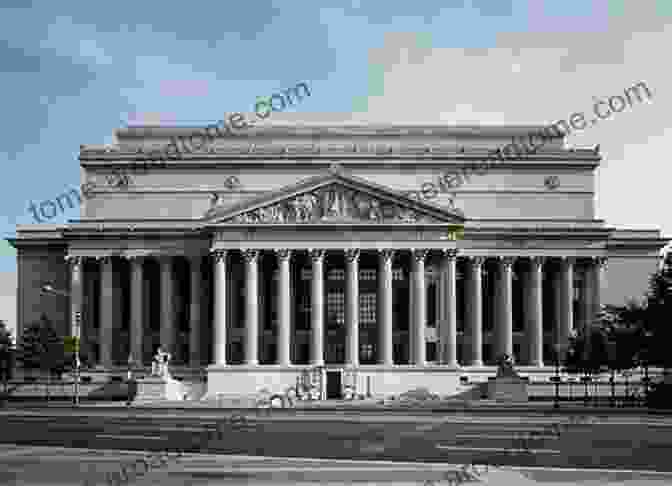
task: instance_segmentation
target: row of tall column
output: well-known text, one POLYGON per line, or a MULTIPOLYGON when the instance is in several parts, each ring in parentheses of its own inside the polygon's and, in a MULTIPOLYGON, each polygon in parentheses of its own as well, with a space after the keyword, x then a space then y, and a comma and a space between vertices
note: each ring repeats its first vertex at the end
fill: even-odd
MULTIPOLYGON (((356 367, 359 363, 359 262, 360 250, 347 248, 344 252, 346 260, 346 274, 345 321, 347 326, 346 337, 346 364, 356 367)), ((308 250, 312 267, 310 364, 315 365, 324 365, 324 264, 325 250, 308 250)), ((275 250, 279 272, 277 283, 278 309, 278 365, 290 365, 291 327, 291 276, 290 269, 291 249, 275 250)), ((258 365, 258 259, 260 254, 259 250, 244 250, 246 283, 245 344, 245 365, 258 365)), ((379 323, 379 357, 381 364, 393 365, 392 336, 392 266, 393 250, 384 250, 379 253, 379 293, 381 316, 379 323)), ((215 270, 214 365, 226 365, 227 324, 226 320, 227 250, 214 251, 215 270)), ((417 314, 413 327, 424 342, 425 309, 422 303, 417 314)), ((415 285, 424 290, 424 268, 417 267, 423 277, 414 279, 415 285)), ((417 256, 422 255, 421 261, 426 253, 413 252, 417 256)))
MULTIPOLYGON (((113 270, 112 257, 97 258, 100 265, 99 339, 100 352, 99 364, 105 367, 113 366, 113 340, 115 316, 121 312, 113 290, 120 287, 113 270)), ((144 339, 144 325, 146 314, 145 306, 149 299, 144 285, 143 264, 145 257, 128 257, 130 264, 130 354, 135 363, 142 363, 144 339)), ((175 344, 175 292, 173 276, 173 257, 159 257, 161 294, 160 341, 163 348, 172 352, 175 344)), ((201 257, 192 257, 190 261, 190 290, 191 294, 189 316, 189 361, 192 366, 201 365, 201 298, 200 294, 201 270, 201 257)), ((82 311, 84 299, 83 271, 84 257, 69 257, 71 279, 70 298, 72 315, 82 311)), ((76 322, 73 317, 73 328, 70 333, 75 336, 78 332, 74 327, 76 322)), ((87 328, 79 330, 79 334, 86 334, 87 328)))
MULTIPOLYGON (((527 262, 523 276, 523 322, 527 340, 529 365, 542 367, 543 333, 542 283, 544 263, 555 262, 559 266, 554 274, 556 343, 565 344, 573 328, 574 269, 575 259, 567 257, 547 258, 533 256, 521 257, 527 262)), ((440 364, 457 367, 457 249, 442 250, 440 266, 439 324, 438 329, 440 364)), ((465 279, 465 333, 469 347, 465 365, 476 366, 483 365, 482 272, 486 257, 467 255, 465 279)), ((421 367, 426 364, 426 299, 417 297, 426 295, 425 266, 428 250, 411 249, 410 288, 410 362, 421 367)), ((383 365, 393 365, 393 281, 392 262, 397 251, 390 249, 378 250, 378 362, 383 365)), ((515 257, 498 257, 495 278, 495 355, 513 355, 513 331, 512 270, 515 257)), ((245 268, 246 298, 244 364, 253 366, 258 364, 259 310, 259 249, 242 250, 245 268)), ((346 263, 345 278, 346 365, 359 365, 359 249, 345 249, 344 254, 346 263)), ((274 250, 278 265, 277 291, 278 307, 277 365, 290 366, 291 326, 291 249, 274 250)), ((227 250, 213 251, 214 277, 213 352, 215 365, 227 365, 227 250)), ((310 364, 324 365, 324 264, 325 250, 308 250, 312 268, 310 364)), ((99 314, 100 365, 112 366, 113 316, 119 310, 113 297, 114 277, 110 256, 100 259, 101 283, 99 314)), ((130 353, 137 362, 142 360, 146 294, 143 282, 143 257, 130 257, 130 353)), ((201 257, 190 259, 190 266, 189 361, 192 366, 201 365, 201 257)), ((160 257, 161 316, 160 341, 165 350, 173 351, 175 334, 174 287, 171 257, 160 257)), ((587 322, 599 312, 601 270, 606 259, 594 258, 586 273, 582 315, 587 322)), ((71 257, 71 301, 73 316, 83 306, 82 257, 71 257)))
MULTIPOLYGON (((443 250, 441 266, 441 286, 439 338, 440 363, 449 366, 457 366, 457 297, 456 268, 457 250, 443 250)), ((528 340, 529 366, 543 366, 543 323, 542 276, 544 257, 524 257, 529 261, 524 281, 524 326, 528 340)), ((410 342, 412 363, 419 366, 426 365, 426 299, 416 297, 425 295, 425 261, 429 250, 412 250, 411 286, 411 311, 410 342)), ((482 268, 486 257, 467 257, 467 284, 466 327, 470 348, 467 364, 473 366, 483 366, 482 268)), ((498 260, 495 301, 496 315, 496 355, 513 355, 513 334, 512 269, 515 258, 501 256, 498 260)), ((392 261, 395 251, 390 249, 379 250, 378 293, 380 316, 378 326, 378 362, 384 365, 392 365, 392 261)), ((324 365, 324 250, 309 250, 312 268, 310 363, 314 365, 324 365)), ((346 337, 346 365, 358 366, 359 298, 358 267, 359 249, 344 250, 346 261, 346 275, 345 320, 347 328, 346 337)), ((559 266, 554 287, 556 291, 556 343, 565 348, 574 323, 573 309, 574 291, 573 271, 575 259, 567 257, 557 258, 559 266)), ((279 298, 278 365, 290 365, 290 250, 276 250, 280 270, 277 293, 279 298)), ((245 364, 254 365, 258 363, 257 264, 258 250, 245 250, 247 300, 245 364)), ((218 311, 214 322, 216 342, 215 364, 226 365, 226 316, 225 312, 226 260, 224 250, 216 253, 215 293, 218 311)), ((595 259, 585 280, 584 319, 589 320, 599 312, 599 286, 604 259, 595 259)))

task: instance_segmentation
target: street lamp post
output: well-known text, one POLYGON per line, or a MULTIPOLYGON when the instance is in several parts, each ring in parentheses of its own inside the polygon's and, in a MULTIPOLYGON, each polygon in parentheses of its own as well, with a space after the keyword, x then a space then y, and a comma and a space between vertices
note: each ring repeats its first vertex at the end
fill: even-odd
MULTIPOLYGON (((81 363, 80 359, 79 346, 80 334, 81 312, 77 311, 72 317, 74 335, 75 373, 75 382, 74 405, 79 407, 80 377, 81 363)), ((44 284, 41 289, 43 293, 56 295, 58 296, 70 298, 72 296, 68 292, 56 289, 51 284, 44 284)))
POLYGON ((644 357, 643 361, 644 365, 644 381, 645 385, 644 389, 645 397, 645 403, 647 407, 649 403, 649 383, 650 381, 648 373, 649 359, 650 354, 649 348, 651 344, 651 339, 652 334, 649 330, 644 333, 645 340, 644 347, 644 357))
POLYGON ((80 379, 81 365, 79 349, 80 345, 80 336, 81 312, 77 311, 75 314, 74 342, 75 362, 75 393, 74 402, 75 406, 79 406, 80 384, 80 379))

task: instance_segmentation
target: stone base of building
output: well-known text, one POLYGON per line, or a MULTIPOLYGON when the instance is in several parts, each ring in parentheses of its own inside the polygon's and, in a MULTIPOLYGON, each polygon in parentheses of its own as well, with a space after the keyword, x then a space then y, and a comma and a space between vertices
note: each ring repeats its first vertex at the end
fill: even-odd
MULTIPOLYGON (((419 388, 426 388, 432 393, 444 397, 458 396, 473 389, 475 384, 482 384, 496 374, 496 366, 468 367, 462 368, 458 367, 434 366, 418 367, 411 365, 384 366, 380 365, 361 365, 353 368, 343 365, 328 365, 321 367, 298 365, 289 366, 267 365, 250 366, 244 365, 212 365, 207 368, 207 392, 203 399, 212 399, 217 397, 230 398, 256 395, 266 391, 272 394, 285 394, 291 390, 296 390, 302 387, 317 390, 319 399, 344 399, 354 395, 375 398, 385 398, 419 388)), ((547 370, 534 369, 543 372, 547 370)))
POLYGON ((138 388, 134 403, 148 403, 164 401, 179 401, 184 399, 185 389, 183 385, 180 381, 171 378, 149 377, 138 380, 137 384, 138 388))
POLYGON ((526 378, 516 377, 498 377, 488 379, 487 388, 487 393, 488 399, 495 400, 501 402, 527 402, 529 398, 528 388, 529 380, 526 378))

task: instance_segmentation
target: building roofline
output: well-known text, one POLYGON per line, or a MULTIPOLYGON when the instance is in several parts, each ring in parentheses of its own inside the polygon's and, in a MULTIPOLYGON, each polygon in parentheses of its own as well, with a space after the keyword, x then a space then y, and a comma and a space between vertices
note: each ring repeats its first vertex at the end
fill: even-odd
MULTIPOLYGON (((433 124, 409 124, 349 123, 345 124, 288 122, 276 123, 263 122, 256 124, 250 128, 238 130, 235 134, 225 137, 234 139, 247 135, 256 136, 260 135, 293 136, 327 135, 338 136, 369 136, 373 135, 384 136, 448 136, 471 137, 507 137, 524 136, 547 129, 554 125, 455 125, 433 124)), ((204 129, 209 125, 172 126, 166 125, 136 125, 115 129, 114 134, 119 138, 139 138, 187 136, 204 129)), ((561 134, 550 138, 560 139, 565 137, 561 134)), ((216 125, 221 122, 213 122, 210 126, 216 125)))

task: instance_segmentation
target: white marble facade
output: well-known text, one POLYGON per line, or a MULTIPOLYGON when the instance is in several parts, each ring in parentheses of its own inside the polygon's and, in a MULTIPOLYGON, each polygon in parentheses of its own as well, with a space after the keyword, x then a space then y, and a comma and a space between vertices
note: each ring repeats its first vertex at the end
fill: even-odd
POLYGON ((379 395, 424 385, 442 391, 462 374, 486 372, 499 354, 515 355, 516 364, 537 371, 554 362, 554 344, 565 342, 572 329, 590 322, 602 302, 618 303, 643 291, 664 242, 657 230, 615 230, 595 216, 595 179, 601 156, 592 149, 566 149, 562 138, 547 144, 534 155, 502 161, 474 175, 462 186, 427 201, 418 190, 441 174, 473 165, 491 151, 540 127, 342 126, 296 125, 253 128, 241 136, 221 137, 202 150, 165 161, 148 161, 147 152, 191 131, 185 128, 137 127, 118 129, 116 146, 81 146, 80 158, 84 182, 93 188, 82 203, 81 218, 64 226, 40 225, 18 227, 16 240, 19 273, 18 330, 44 313, 66 327, 77 310, 83 313, 82 349, 104 370, 125 364, 128 356, 148 366, 158 345, 172 354, 174 363, 208 372, 208 393, 245 393, 293 385, 303 370, 324 366, 327 371, 348 370, 358 375, 359 386, 379 395), (71 291, 69 302, 41 297, 39 287, 46 281, 71 291), (107 175, 125 173, 125 186, 105 185, 107 175))

